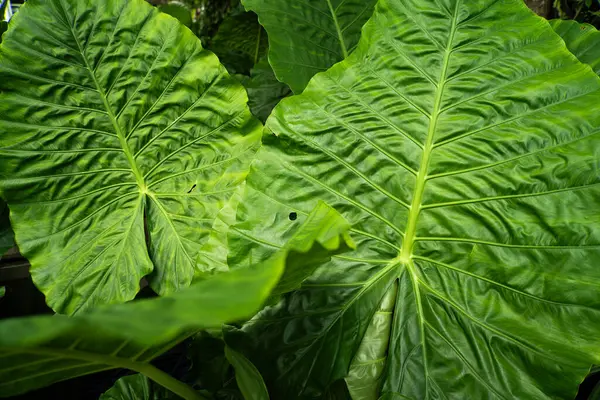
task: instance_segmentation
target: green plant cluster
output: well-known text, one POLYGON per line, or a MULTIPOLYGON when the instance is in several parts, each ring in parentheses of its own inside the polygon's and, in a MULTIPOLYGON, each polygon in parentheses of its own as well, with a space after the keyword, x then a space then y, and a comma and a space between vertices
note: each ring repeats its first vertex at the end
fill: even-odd
POLYGON ((554 0, 553 5, 560 19, 573 19, 579 22, 593 24, 596 28, 600 27, 600 1, 596 0, 554 0))
MULTIPOLYGON (((59 382, 112 369, 129 370, 100 399, 299 399, 374 400, 427 399, 595 399, 600 387, 578 390, 585 377, 598 377, 600 360, 600 123, 600 32, 590 24, 560 19, 548 21, 533 14, 521 0, 335 0, 282 2, 278 0, 203 1, 83 0, 28 0, 9 22, 0 47, 0 255, 15 245, 29 262, 31 278, 55 314, 0 320, 0 397, 15 396, 59 382), (184 342, 189 363, 183 373, 167 373, 155 360, 184 342), (156 296, 136 300, 142 285, 147 285, 156 296)), ((578 18, 594 7, 593 2, 581 2, 578 18)))

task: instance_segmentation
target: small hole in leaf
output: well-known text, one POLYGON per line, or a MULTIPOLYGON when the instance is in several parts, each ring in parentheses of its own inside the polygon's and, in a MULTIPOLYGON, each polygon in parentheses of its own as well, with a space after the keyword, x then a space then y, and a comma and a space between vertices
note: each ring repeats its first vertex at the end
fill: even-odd
POLYGON ((189 194, 190 193, 196 188, 196 184, 194 184, 191 189, 187 192, 189 194))
POLYGON ((296 212, 292 212, 289 214, 289 218, 291 221, 295 221, 297 218, 297 214, 296 212))

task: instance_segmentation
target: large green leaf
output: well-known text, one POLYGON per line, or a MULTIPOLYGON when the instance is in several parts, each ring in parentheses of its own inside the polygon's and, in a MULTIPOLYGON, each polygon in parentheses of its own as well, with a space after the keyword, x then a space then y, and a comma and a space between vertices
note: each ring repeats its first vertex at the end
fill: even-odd
POLYGON ((11 209, 11 217, 20 251, 31 261, 33 281, 45 293, 48 304, 59 313, 74 313, 100 303, 124 302, 135 297, 141 278, 151 272, 150 285, 162 295, 189 285, 193 277, 206 271, 198 267, 199 250, 208 237, 215 216, 245 175, 247 165, 260 137, 259 123, 248 112, 244 88, 229 76, 213 54, 202 49, 200 42, 185 26, 141 0, 32 0, 15 16, 0 48, 0 188, 11 209), (146 218, 149 250, 143 233, 146 218))
POLYGON ((596 28, 589 24, 581 23, 571 20, 565 20, 555 19, 549 21, 552 27, 562 38, 565 42, 569 50, 582 62, 590 65, 595 72, 600 75, 600 33, 596 28))
POLYGON ((355 49, 360 37, 362 27, 372 13, 377 0, 306 0, 290 1, 268 0, 241 0, 246 9, 256 12, 269 37, 269 60, 279 80, 288 84, 295 93, 301 93, 313 75, 327 69, 335 63, 343 59, 355 49))
POLYGON ((407 0, 380 0, 355 53, 323 74, 316 75, 302 95, 283 99, 267 122, 267 134, 247 181, 247 199, 238 204, 237 222, 229 232, 231 265, 271 253, 291 235, 288 215, 293 212, 301 221, 319 198, 329 202, 352 224, 358 249, 319 268, 294 292, 247 323, 243 329, 255 338, 259 347, 247 354, 260 371, 274 398, 321 398, 331 384, 346 378, 350 391, 359 399, 504 399, 573 398, 590 365, 600 360, 600 290, 600 162, 600 79, 570 54, 546 21, 530 13, 521 0, 437 1, 407 0))
MULTIPOLYGON (((219 327, 224 323, 246 319, 252 316, 266 300, 282 276, 287 265, 297 265, 298 260, 305 260, 305 267, 310 268, 315 259, 322 257, 322 248, 326 247, 335 252, 351 245, 344 230, 348 223, 338 216, 334 219, 343 225, 334 227, 327 219, 320 223, 341 235, 337 240, 322 234, 323 229, 315 229, 312 223, 296 228, 295 239, 267 260, 256 265, 221 274, 199 282, 170 296, 99 308, 73 317, 58 315, 12 319, 0 321, 0 396, 8 396, 20 393, 58 381, 111 368, 127 368, 141 373, 172 390, 181 388, 181 396, 189 388, 148 364, 152 359, 199 329, 219 327), (340 248, 331 247, 335 241, 340 248)), ((314 213, 319 213, 324 205, 320 204, 314 213)))

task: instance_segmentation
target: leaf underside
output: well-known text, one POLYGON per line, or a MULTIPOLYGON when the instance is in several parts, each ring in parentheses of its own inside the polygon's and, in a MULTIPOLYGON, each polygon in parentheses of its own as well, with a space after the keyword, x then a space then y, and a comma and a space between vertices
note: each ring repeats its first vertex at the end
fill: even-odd
POLYGON ((30 260, 32 277, 54 311, 70 314, 104 303, 124 302, 135 297, 141 278, 148 274, 151 287, 162 295, 189 285, 194 277, 208 271, 198 267, 199 250, 207 240, 215 216, 245 176, 249 160, 260 138, 259 123, 248 113, 246 92, 224 69, 213 54, 205 50, 192 32, 142 0, 31 0, 16 15, 0 49, 0 189, 10 206, 13 226, 21 253, 30 260), (144 219, 147 223, 149 249, 144 235, 144 219))
POLYGON ((361 35, 361 29, 372 13, 377 0, 324 0, 310 1, 306 0, 286 2, 275 0, 241 0, 246 9, 253 11, 259 16, 259 20, 266 30, 269 38, 269 61, 273 68, 278 79, 290 86, 294 93, 300 93, 315 74, 326 70, 334 64, 342 60, 355 49, 361 35))
POLYGON ((290 235, 288 215, 293 212, 303 220, 318 198, 327 201, 351 223, 358 250, 332 259, 306 280, 300 289, 257 315, 243 327, 259 343, 250 360, 259 368, 274 398, 319 398, 331 384, 344 378, 355 399, 404 399, 573 398, 590 365, 600 358, 597 333, 600 328, 600 221, 600 114, 592 105, 600 102, 600 79, 570 54, 546 21, 532 14, 520 0, 440 1, 380 0, 355 52, 327 72, 315 76, 301 95, 282 100, 267 122, 264 143, 248 177, 246 198, 239 203, 236 223, 229 232, 230 265, 270 255, 290 235))

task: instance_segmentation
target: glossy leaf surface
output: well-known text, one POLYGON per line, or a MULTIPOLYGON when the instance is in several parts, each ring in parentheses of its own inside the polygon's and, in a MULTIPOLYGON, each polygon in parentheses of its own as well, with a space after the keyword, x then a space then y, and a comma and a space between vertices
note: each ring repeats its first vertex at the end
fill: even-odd
POLYGON ((130 301, 139 289, 140 278, 151 273, 150 285, 162 295, 189 285, 193 277, 206 271, 198 267, 199 250, 208 236, 216 214, 245 175, 248 162, 260 137, 259 123, 250 116, 243 87, 228 75, 213 54, 203 49, 198 39, 177 21, 141 0, 34 0, 27 3, 11 22, 0 51, 0 188, 11 209, 11 217, 20 250, 31 263, 34 282, 45 293, 48 304, 58 312, 71 314, 98 304, 130 301), (149 251, 144 234, 144 218, 147 222, 149 251))
POLYGON ((269 400, 269 394, 262 378, 255 366, 242 354, 226 346, 225 349, 225 354, 235 371, 235 375, 236 381, 240 390, 243 395, 245 400, 269 400))
POLYGON ((289 85, 295 93, 300 93, 315 74, 326 70, 335 63, 343 59, 354 50, 361 34, 361 29, 372 13, 377 0, 306 0, 289 2, 276 0, 241 0, 245 7, 258 14, 260 23, 265 27, 269 38, 269 60, 279 80, 289 85))
MULTIPOLYGON (((309 260, 314 259, 314 253, 321 255, 321 248, 326 247, 339 251, 331 247, 333 242, 346 247, 346 233, 339 227, 331 225, 329 221, 321 222, 342 236, 337 241, 332 237, 309 234, 323 230, 315 230, 312 224, 300 227, 295 237, 304 239, 291 242, 267 260, 260 264, 217 275, 169 296, 100 308, 72 317, 60 315, 12 319, 0 321, 0 396, 14 395, 58 381, 111 368, 126 368, 142 373, 161 384, 165 374, 150 365, 149 361, 192 333, 205 328, 218 328, 224 323, 244 320, 252 316, 266 300, 284 272, 286 266, 296 262, 298 258, 309 260)), ((343 221, 343 227, 348 225, 338 215, 336 221, 343 221)))
POLYGON ((455 399, 574 398, 580 382, 600 355, 597 333, 600 328, 600 212, 600 112, 600 79, 570 53, 545 20, 533 15, 520 0, 440 1, 380 0, 355 53, 323 74, 316 75, 303 94, 282 100, 267 122, 264 143, 248 177, 248 197, 238 205, 237 223, 229 233, 232 263, 269 255, 290 235, 291 213, 301 222, 318 198, 327 201, 352 224, 357 251, 333 258, 305 281, 301 288, 247 323, 244 328, 259 344, 249 358, 257 366, 274 398, 321 398, 332 384, 344 379, 356 399, 455 399))
POLYGON ((596 74, 600 75, 600 32, 594 26, 585 23, 581 23, 571 20, 565 20, 555 19, 549 21, 556 33, 560 35, 565 42, 569 50, 582 62, 590 65, 596 74))

